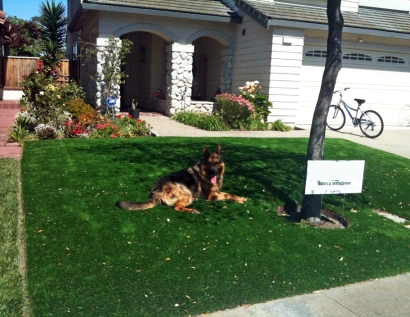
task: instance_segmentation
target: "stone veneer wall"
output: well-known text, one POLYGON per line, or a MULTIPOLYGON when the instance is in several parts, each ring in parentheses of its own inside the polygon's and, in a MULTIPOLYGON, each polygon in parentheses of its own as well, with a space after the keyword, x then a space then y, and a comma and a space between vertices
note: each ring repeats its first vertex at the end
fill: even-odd
MULTIPOLYGON (((101 109, 103 111, 107 110, 106 98, 110 96, 106 96, 105 86, 105 82, 103 80, 103 76, 102 72, 105 61, 103 51, 105 50, 105 46, 108 40, 109 39, 99 38, 97 40, 97 46, 98 52, 96 58, 95 81, 95 85, 91 86, 90 89, 95 90, 90 93, 95 95, 95 102, 97 109, 101 109)), ((120 95, 120 85, 116 85, 111 88, 111 96, 115 97, 116 101, 116 104, 114 108, 116 114, 120 112, 120 106, 121 102, 120 95)))
POLYGON ((191 102, 191 92, 193 77, 192 70, 194 46, 190 45, 173 44, 167 47, 167 94, 166 99, 167 103, 165 107, 169 110, 167 114, 171 115, 190 106, 191 102))
POLYGON ((185 109, 185 111, 200 112, 208 113, 210 114, 218 110, 220 110, 220 106, 219 104, 215 102, 203 101, 191 101, 191 103, 189 107, 185 109))
POLYGON ((232 82, 233 62, 233 56, 223 56, 222 58, 221 73, 221 79, 220 88, 221 92, 226 93, 230 93, 232 90, 232 82))

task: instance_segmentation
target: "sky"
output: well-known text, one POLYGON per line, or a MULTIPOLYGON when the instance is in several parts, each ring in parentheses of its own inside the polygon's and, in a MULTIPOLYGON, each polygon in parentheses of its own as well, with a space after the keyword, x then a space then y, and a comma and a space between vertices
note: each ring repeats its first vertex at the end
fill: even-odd
MULTIPOLYGON (((3 10, 7 13, 6 17, 12 16, 16 16, 21 19, 28 20, 34 16, 39 16, 39 7, 41 3, 46 2, 46 0, 3 0, 3 10)), ((54 2, 58 3, 61 2, 66 6, 66 0, 61 1, 57 0, 54 2)))

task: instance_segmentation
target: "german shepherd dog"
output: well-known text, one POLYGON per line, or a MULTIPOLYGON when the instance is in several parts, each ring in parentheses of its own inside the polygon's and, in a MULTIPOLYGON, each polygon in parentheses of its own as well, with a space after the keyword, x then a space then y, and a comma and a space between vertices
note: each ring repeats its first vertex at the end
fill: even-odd
POLYGON ((118 201, 116 205, 120 208, 128 210, 142 210, 152 208, 157 205, 164 204, 169 206, 173 206, 176 211, 199 214, 200 212, 194 209, 185 207, 189 205, 195 200, 199 198, 205 199, 209 201, 216 200, 232 200, 241 204, 248 199, 222 192, 223 178, 225 170, 225 165, 223 161, 221 146, 219 145, 215 153, 210 153, 207 147, 204 147, 203 156, 200 162, 191 167, 165 176, 159 179, 152 189, 149 195, 148 201, 144 202, 118 201))

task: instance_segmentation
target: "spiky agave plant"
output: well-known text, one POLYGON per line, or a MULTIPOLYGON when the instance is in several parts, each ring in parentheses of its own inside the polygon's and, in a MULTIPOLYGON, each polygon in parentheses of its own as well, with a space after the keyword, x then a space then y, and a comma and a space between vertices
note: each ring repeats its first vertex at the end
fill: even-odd
POLYGON ((60 1, 57 5, 54 0, 44 2, 39 6, 40 14, 38 21, 41 27, 42 39, 42 46, 44 55, 43 59, 53 70, 57 64, 60 58, 64 55, 64 51, 67 21, 66 14, 66 8, 60 1))

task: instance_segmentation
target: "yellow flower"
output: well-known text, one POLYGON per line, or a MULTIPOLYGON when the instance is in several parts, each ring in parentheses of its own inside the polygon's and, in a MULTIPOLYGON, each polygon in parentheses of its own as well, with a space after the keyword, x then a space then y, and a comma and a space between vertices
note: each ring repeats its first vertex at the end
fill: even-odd
POLYGON ((56 89, 52 84, 49 84, 47 87, 47 89, 54 92, 56 89))

